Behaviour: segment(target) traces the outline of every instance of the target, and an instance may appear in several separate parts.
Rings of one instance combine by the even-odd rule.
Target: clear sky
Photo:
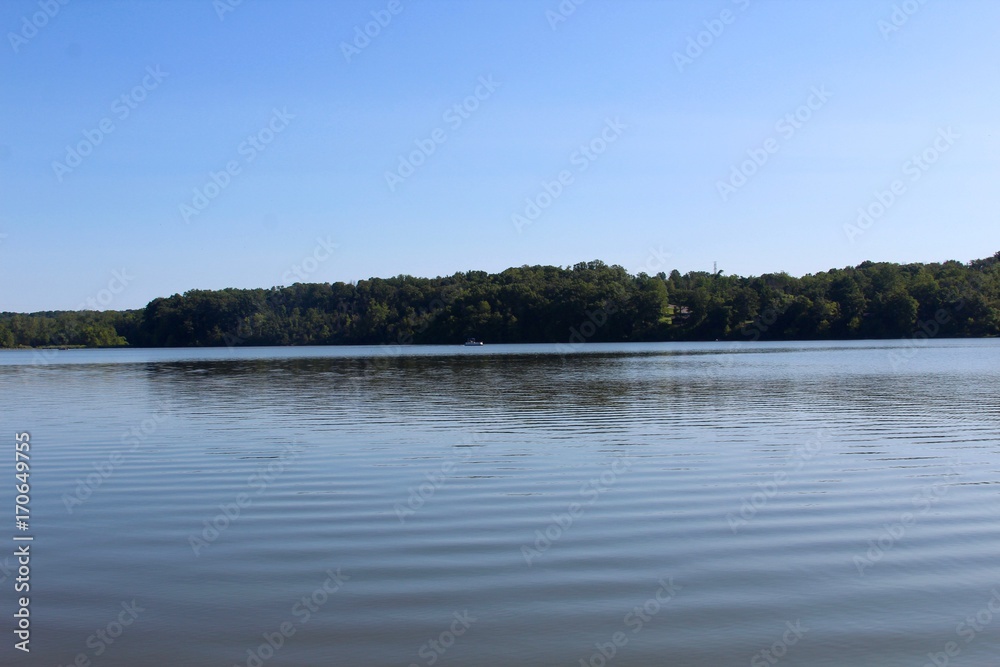
[[[1000,251],[1000,77],[1000,2],[929,0],[575,0],[215,0],[4,0],[0,5],[0,272],[0,311],[72,310],[87,302],[114,309],[143,307],[150,299],[197,288],[254,287],[406,275],[429,276],[530,264],[567,265],[596,258],[637,271],[718,269],[742,275],[784,270],[796,276],[865,261],[967,261]]]

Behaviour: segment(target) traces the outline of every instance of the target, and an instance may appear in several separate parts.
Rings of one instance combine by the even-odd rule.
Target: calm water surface
[[[997,665],[1000,648],[1000,341],[864,342],[860,343],[590,345],[570,355],[551,346],[413,347],[391,357],[378,348],[0,352],[3,428],[11,461],[15,432],[30,431],[32,446],[32,651],[29,657],[11,647],[12,559],[4,560],[5,665],[70,665],[81,653],[94,665],[580,666],[871,665]],[[1,493],[13,505],[12,464]]]

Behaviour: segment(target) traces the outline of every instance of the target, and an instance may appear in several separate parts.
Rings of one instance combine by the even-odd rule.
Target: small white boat
[[[474,338],[468,338],[466,342],[463,344],[466,346],[480,346],[484,345],[484,343],[480,341],[478,341]]]

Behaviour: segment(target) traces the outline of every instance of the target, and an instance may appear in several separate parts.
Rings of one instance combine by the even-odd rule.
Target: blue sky
[[[1000,85],[998,81],[1000,5],[992,1],[610,0],[366,0],[362,1],[190,0],[151,2],[88,0],[6,0],[0,7],[0,110],[0,311],[74,309],[89,301],[101,308],[142,308],[150,299],[197,288],[254,287],[408,274],[430,276],[531,264],[567,265],[596,258],[637,271],[719,269],[744,275],[783,270],[799,275],[865,261],[966,261],[1000,251],[997,220],[1000,201]]]

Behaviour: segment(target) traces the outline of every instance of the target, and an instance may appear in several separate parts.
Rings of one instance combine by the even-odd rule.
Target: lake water
[[[997,665],[1000,644],[1000,340],[923,342],[588,345],[571,353],[555,346],[411,347],[391,356],[382,348],[7,351],[0,353],[0,387],[7,466],[2,497],[12,506],[14,432],[31,436],[31,519],[28,533],[31,544],[31,655],[12,649],[13,576],[4,573],[5,665],[92,665],[279,666],[684,666],[767,665],[850,666]]]

